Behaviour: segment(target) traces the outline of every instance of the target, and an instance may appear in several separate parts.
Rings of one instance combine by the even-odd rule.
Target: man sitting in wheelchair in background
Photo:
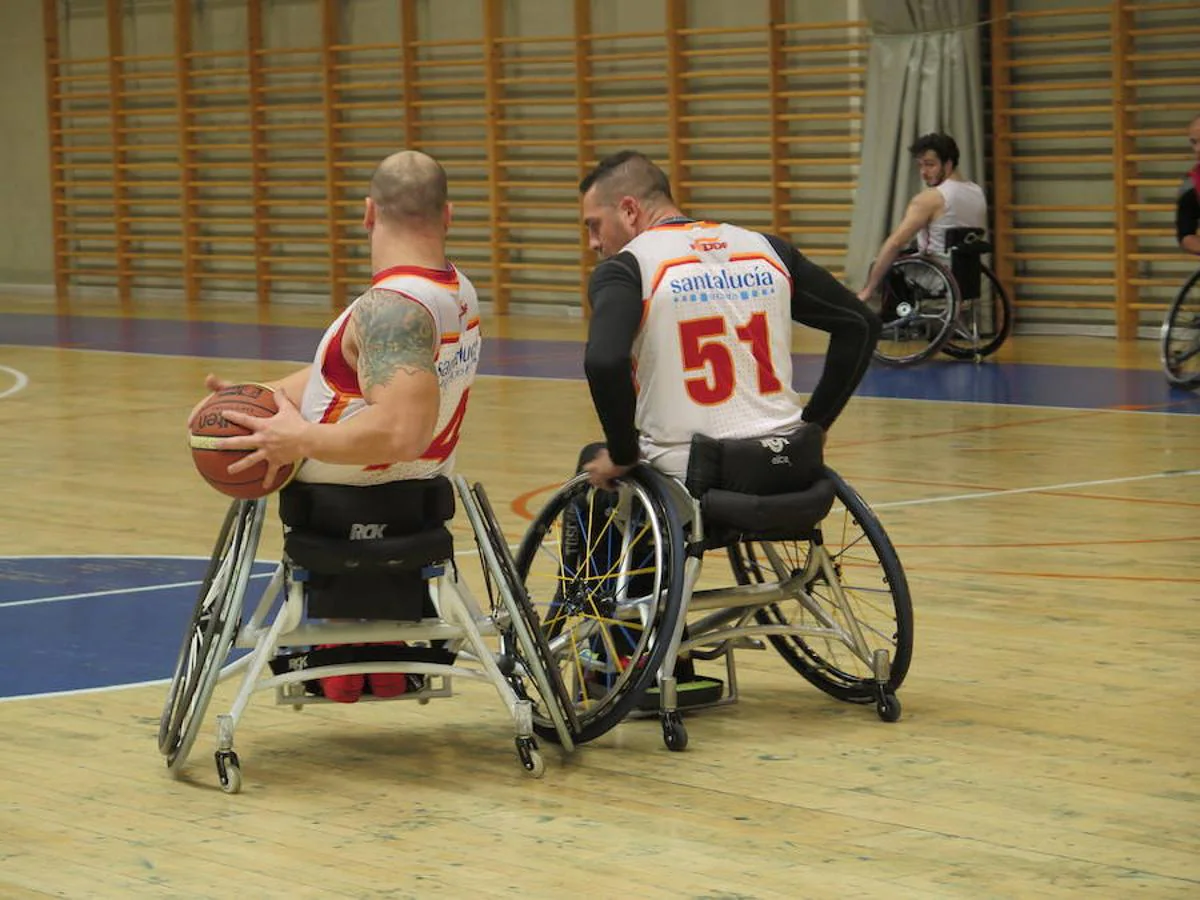
[[[681,480],[688,476],[694,442],[705,440],[758,439],[757,464],[738,474],[761,494],[794,491],[789,454],[815,437],[817,448],[863,378],[880,332],[879,318],[827,272],[782,239],[729,224],[692,220],[675,205],[666,175],[643,154],[625,150],[605,159],[581,182],[582,212],[591,248],[602,257],[588,284],[592,313],[585,356],[586,376],[606,442],[586,447],[578,463],[596,487],[607,488],[641,462]],[[806,406],[792,386],[792,321],[829,333],[823,371]]]
[[[908,249],[915,237],[917,252],[948,262],[950,257],[946,233],[952,229],[965,228],[987,229],[987,203],[983,189],[977,184],[964,178],[958,170],[959,149],[954,139],[947,134],[934,133],[921,136],[908,150],[918,163],[921,177],[927,187],[913,198],[902,221],[883,244],[873,264],[866,284],[857,296],[864,302],[869,302],[890,275],[893,262]],[[893,293],[903,297],[903,288],[899,287]]]

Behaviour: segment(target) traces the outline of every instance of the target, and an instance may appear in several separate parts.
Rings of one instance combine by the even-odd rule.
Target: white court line
[[[0,602],[0,609],[23,606],[34,605],[123,594],[130,594],[197,586],[203,583],[201,579],[174,583],[164,583],[142,586],[20,600]],[[159,556],[141,557],[133,555],[52,555],[38,556],[0,555],[0,560],[11,559],[142,559],[209,559],[209,557],[193,556]],[[478,554],[476,549],[462,549],[455,551],[454,556],[471,555]],[[248,577],[253,580],[272,576],[274,571],[252,574]]]
[[[154,591],[196,586],[203,584],[201,579],[181,582],[156,584],[137,587],[119,588],[108,590],[37,598],[14,601],[0,602],[0,609],[23,606],[34,605],[123,594],[133,594]],[[273,571],[249,575],[250,579],[262,578],[271,576]]]
[[[11,701],[48,698],[103,693],[142,687],[168,684],[172,680],[169,678],[152,680],[118,685],[109,685],[92,688],[88,688],[7,696],[0,696],[0,704]]]
[[[13,368],[5,366],[0,366],[0,371],[8,372],[15,378],[15,384],[0,392],[0,400],[17,393],[23,389],[28,385],[29,381],[28,377],[22,372]]]
[[[873,510],[987,498],[998,496],[1043,492],[1126,483],[1163,478],[1195,476],[1200,474],[1200,469],[1172,471],[1116,478],[1009,489],[997,490],[874,504],[868,504]]]

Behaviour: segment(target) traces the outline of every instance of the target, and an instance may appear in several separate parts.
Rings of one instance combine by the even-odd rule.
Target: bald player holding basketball
[[[313,364],[273,383],[278,414],[262,419],[228,410],[224,416],[252,433],[224,440],[227,447],[254,451],[227,468],[231,476],[264,462],[269,466],[263,484],[273,484],[279,467],[298,462],[297,481],[361,486],[450,474],[481,347],[478,302],[472,283],[445,259],[445,241],[451,219],[445,171],[426,154],[406,150],[383,159],[372,176],[363,220],[370,239],[373,284],[330,325],[318,345]],[[323,696],[339,702],[357,702],[367,685],[376,697],[393,697],[408,690],[405,674],[374,673],[321,677]],[[211,375],[205,380],[209,390],[217,391],[227,383]]]
[[[607,444],[581,463],[595,485],[605,487],[642,460],[677,478],[686,473],[691,437],[698,432],[714,438],[764,438],[788,434],[808,422],[828,431],[865,375],[882,326],[877,316],[825,270],[811,262],[785,240],[728,224],[696,221],[684,215],[673,201],[667,176],[643,154],[625,150],[602,161],[579,185],[590,247],[602,257],[588,285],[592,312],[584,367]],[[791,334],[793,320],[830,334],[823,371],[806,405],[792,387]]]
[[[433,158],[415,151],[403,151],[383,159],[372,176],[363,219],[370,241],[373,284],[332,323],[317,346],[314,363],[273,383],[279,413],[267,419],[229,412],[226,417],[253,433],[224,440],[227,447],[255,451],[227,469],[233,475],[266,461],[269,466],[264,483],[271,484],[280,466],[303,461],[295,478],[307,482],[364,485],[449,474],[478,362],[481,343],[477,297],[471,282],[445,259],[445,241],[451,219],[445,171]],[[210,375],[205,384],[213,392],[228,383]]]

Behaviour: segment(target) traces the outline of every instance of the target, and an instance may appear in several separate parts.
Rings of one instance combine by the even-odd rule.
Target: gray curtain
[[[960,149],[960,170],[967,179],[983,184],[983,117],[978,0],[863,0],[863,7],[872,32],[869,49],[861,163],[848,242],[845,283],[856,289],[865,282],[870,263],[885,238],[900,220],[910,200],[923,186],[907,148],[921,134],[942,130],[954,137]]]

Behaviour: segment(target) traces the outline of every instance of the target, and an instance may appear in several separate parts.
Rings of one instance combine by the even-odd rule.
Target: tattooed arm
[[[341,346],[347,362],[356,367],[359,385],[368,406],[341,422],[326,424],[305,421],[289,397],[286,380],[277,385],[278,414],[266,420],[231,411],[226,414],[228,419],[247,428],[252,434],[227,439],[226,445],[232,449],[250,449],[257,451],[228,467],[232,475],[266,460],[269,467],[264,483],[273,483],[276,468],[306,457],[336,464],[365,466],[417,459],[431,444],[439,410],[440,395],[435,366],[437,337],[431,315],[420,304],[392,291],[372,289],[359,299]]]
[[[348,363],[356,367],[360,388],[369,406],[336,425],[311,424],[302,438],[303,456],[338,464],[369,465],[417,459],[433,439],[440,399],[435,363],[437,337],[432,317],[422,305],[394,292],[373,288],[360,298],[351,317],[342,348]]]

